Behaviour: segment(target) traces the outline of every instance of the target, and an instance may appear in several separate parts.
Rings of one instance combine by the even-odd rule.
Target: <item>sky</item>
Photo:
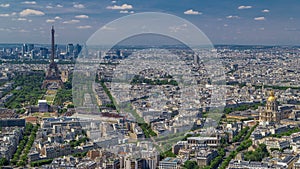
[[[55,25],[56,35],[56,43],[62,44],[71,43],[85,43],[91,35],[106,24],[114,20],[124,16],[144,12],[161,12],[171,14],[185,19],[195,25],[206,34],[213,44],[263,45],[300,45],[300,0],[123,0],[98,0],[60,1],[56,0],[48,1],[44,0],[36,1],[4,0],[0,0],[0,43],[50,43],[50,30],[52,25]],[[132,26],[124,24],[124,28]]]

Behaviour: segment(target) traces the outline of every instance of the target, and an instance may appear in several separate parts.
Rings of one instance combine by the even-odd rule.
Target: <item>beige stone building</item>
[[[269,123],[272,122],[281,123],[283,119],[288,119],[292,118],[293,114],[293,109],[295,109],[295,106],[293,105],[287,105],[289,104],[279,106],[279,104],[275,96],[274,91],[271,91],[269,96],[267,100],[266,106],[259,109],[259,122],[265,122]]]
[[[275,96],[274,91],[272,91],[271,90],[270,95],[267,100],[266,107],[260,109],[259,114],[259,121],[262,122],[280,122],[281,118],[281,114],[278,110],[278,103]]]

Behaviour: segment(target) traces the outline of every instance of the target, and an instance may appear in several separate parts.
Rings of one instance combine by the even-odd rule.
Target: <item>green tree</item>
[[[199,166],[198,166],[196,161],[192,161],[188,160],[184,163],[183,167],[186,169],[199,169]]]
[[[5,158],[0,158],[0,166],[3,166],[8,165],[8,160]]]
[[[262,161],[262,159],[269,156],[269,153],[268,152],[265,144],[260,144],[258,148],[256,149],[254,150],[256,151],[249,151],[245,153],[244,154],[244,160],[249,161]]]
[[[162,153],[161,154],[162,159],[163,158],[170,157],[176,157],[176,156],[172,151],[171,149],[170,149]]]
[[[54,160],[52,159],[44,159],[46,160],[42,160],[31,162],[30,165],[32,167],[37,167],[42,165],[49,164]]]

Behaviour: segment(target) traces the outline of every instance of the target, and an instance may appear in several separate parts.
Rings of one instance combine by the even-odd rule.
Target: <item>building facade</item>
[[[262,122],[279,122],[281,120],[281,116],[279,111],[278,110],[278,103],[273,90],[272,92],[271,90],[270,95],[267,100],[266,107],[260,110],[259,115],[259,121]]]

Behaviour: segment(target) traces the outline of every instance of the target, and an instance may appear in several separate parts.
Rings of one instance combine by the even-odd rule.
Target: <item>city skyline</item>
[[[299,22],[297,6],[298,2],[295,0],[291,0],[285,3],[276,1],[269,4],[265,1],[235,1],[231,0],[226,2],[220,1],[201,2],[192,0],[188,2],[184,1],[168,1],[163,2],[159,1],[153,1],[149,2],[143,1],[88,1],[64,2],[54,1],[50,2],[46,1],[4,1],[0,3],[0,17],[2,21],[0,25],[0,33],[1,39],[0,43],[39,43],[48,44],[50,35],[49,30],[53,24],[57,29],[57,44],[73,42],[82,44],[96,31],[107,23],[121,17],[135,13],[146,12],[160,12],[172,14],[185,19],[194,24],[203,31],[214,44],[277,45],[299,45]]]
[[[272,5],[266,0],[214,0],[210,1],[188,0],[138,0],[79,1],[2,0],[0,6],[0,168],[70,168],[111,169],[239,169],[300,169],[300,42],[299,2],[292,0],[286,1],[272,0]]]

